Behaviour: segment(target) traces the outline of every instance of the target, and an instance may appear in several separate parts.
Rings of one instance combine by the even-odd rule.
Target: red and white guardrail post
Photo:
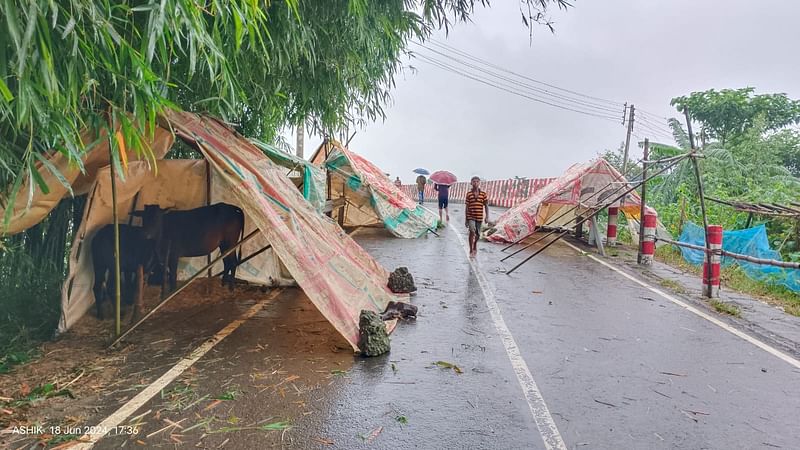
[[[617,236],[618,210],[618,207],[613,207],[608,207],[608,213],[607,236],[607,246],[616,246]]]
[[[719,297],[720,283],[720,277],[721,255],[718,251],[722,249],[723,231],[722,226],[716,225],[709,225],[707,234],[708,236],[709,246],[712,253],[705,255],[703,267],[703,295],[709,298],[715,297]]]
[[[653,261],[655,250],[655,241],[657,221],[657,216],[653,214],[644,213],[643,223],[644,227],[642,236],[640,237],[641,245],[639,259],[639,264],[644,265],[651,265]]]

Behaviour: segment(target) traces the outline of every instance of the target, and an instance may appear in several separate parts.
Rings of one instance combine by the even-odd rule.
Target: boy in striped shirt
[[[470,256],[475,256],[477,252],[477,243],[480,236],[481,224],[484,220],[487,224],[489,220],[488,197],[485,191],[480,190],[480,177],[474,176],[471,180],[471,190],[466,194],[465,203],[466,225],[469,231]]]

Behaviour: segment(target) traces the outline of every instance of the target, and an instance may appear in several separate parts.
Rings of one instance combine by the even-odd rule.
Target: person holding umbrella
[[[434,188],[438,193],[439,221],[442,224],[442,212],[444,209],[446,220],[449,223],[449,213],[448,209],[449,191],[450,186],[457,181],[456,177],[452,173],[445,171],[438,171],[431,174],[430,179],[435,183]]]
[[[429,174],[428,170],[422,169],[415,169],[414,173],[418,173],[416,180],[418,191],[418,202],[420,205],[423,204],[424,198],[424,191],[425,185],[427,181],[425,175]]]

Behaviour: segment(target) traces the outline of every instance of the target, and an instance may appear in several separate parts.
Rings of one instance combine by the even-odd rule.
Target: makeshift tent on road
[[[274,147],[259,140],[253,139],[249,140],[266,154],[274,163],[285,168],[290,169],[288,175],[303,194],[304,198],[315,207],[318,211],[322,212],[325,208],[326,196],[326,175],[324,170],[316,166],[309,161],[293,154],[282,151]],[[299,177],[291,176],[295,173],[301,174]]]
[[[604,205],[623,193],[628,185],[624,177],[604,159],[599,158],[586,163],[573,165],[560,177],[545,186],[523,202],[503,213],[492,228],[487,231],[487,239],[496,242],[515,242],[534,233],[537,227],[545,226],[554,228],[563,227],[573,227],[576,215],[586,217],[590,211]],[[612,205],[617,207],[629,218],[638,219],[640,212],[640,198],[634,190]],[[567,213],[568,209],[578,206],[574,211]],[[651,212],[656,212],[648,207]]]
[[[345,227],[356,227],[383,224],[393,235],[404,238],[416,238],[424,235],[438,224],[438,216],[410,198],[387,177],[383,171],[361,156],[332,140],[326,140],[317,150],[310,160],[315,164],[328,170],[328,195],[332,202],[332,217]]]
[[[147,161],[128,162],[124,180],[117,178],[117,201],[120,223],[127,223],[131,212],[148,203],[178,209],[188,209],[222,201],[240,206],[245,213],[246,234],[255,229],[261,230],[257,238],[249,241],[242,250],[244,257],[268,244],[272,247],[239,269],[242,278],[264,285],[297,283],[327,320],[357,349],[360,310],[383,312],[389,301],[399,299],[387,289],[388,272],[349,237],[330,219],[319,213],[304,198],[286,174],[286,170],[273,163],[265,154],[246,139],[215,119],[186,112],[167,111],[161,117],[151,145],[156,158],[162,158],[173,144],[175,135],[202,153],[206,160],[160,160],[156,172]],[[62,291],[62,316],[59,328],[62,332],[72,326],[93,304],[93,276],[90,246],[94,233],[103,225],[111,221],[111,178],[106,140],[100,140],[101,144],[88,151],[82,164],[87,168],[85,175],[57,154],[50,161],[62,171],[74,192],[88,194],[83,220],[75,235],[70,256],[69,274]],[[25,186],[18,197],[7,233],[19,232],[41,221],[69,190],[44,168],[39,169],[51,188],[49,195],[36,191],[31,208],[26,210]],[[205,264],[205,257],[184,259],[178,278],[184,278]],[[87,142],[93,141],[87,133]]]

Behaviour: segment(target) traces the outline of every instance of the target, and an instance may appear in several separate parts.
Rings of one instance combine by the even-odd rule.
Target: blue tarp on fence
[[[764,259],[782,260],[780,253],[770,248],[768,236],[764,224],[743,230],[723,231],[723,250],[733,253],[742,254]],[[741,267],[748,277],[752,279],[783,286],[795,292],[800,292],[800,270],[783,268],[735,260],[727,257],[723,257],[722,266],[729,266],[735,263]],[[705,246],[705,234],[702,227],[690,222],[685,225],[681,235],[679,241],[700,246]],[[680,251],[687,262],[696,265],[702,264],[704,257],[702,251],[680,247]]]

